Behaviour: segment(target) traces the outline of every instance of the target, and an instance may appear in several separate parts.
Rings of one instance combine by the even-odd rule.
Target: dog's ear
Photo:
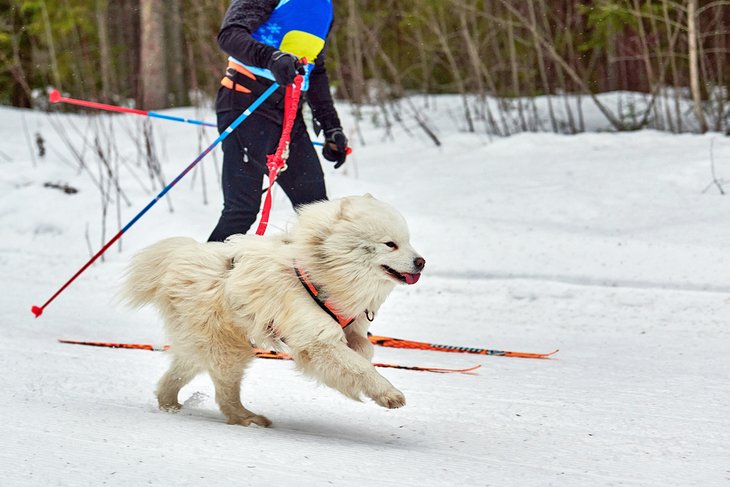
[[[340,203],[340,207],[337,216],[337,220],[353,221],[349,216],[351,213],[351,209],[352,203],[351,199],[346,197],[341,199]]]
[[[373,199],[375,199],[373,195],[369,193],[365,193],[363,196],[363,197]]]

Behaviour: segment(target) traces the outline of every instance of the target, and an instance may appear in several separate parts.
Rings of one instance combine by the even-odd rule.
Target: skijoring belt
[[[274,83],[267,79],[258,77],[253,74],[244,67],[230,61],[229,62],[225,72],[225,76],[221,80],[221,85],[230,90],[245,94],[249,94],[255,98],[260,96]],[[286,94],[286,87],[280,86],[276,91],[271,94],[267,102],[277,106],[282,105]],[[303,105],[303,97],[300,97],[298,108]]]

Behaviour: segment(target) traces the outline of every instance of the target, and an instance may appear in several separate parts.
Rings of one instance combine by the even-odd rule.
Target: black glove
[[[347,157],[348,141],[341,128],[337,127],[331,129],[325,130],[325,140],[322,151],[323,157],[329,161],[336,162],[334,168],[336,169],[343,165]]]
[[[297,74],[305,75],[304,68],[297,57],[293,54],[276,50],[272,55],[269,61],[268,67],[274,76],[277,83],[282,86],[286,86],[292,83]]]

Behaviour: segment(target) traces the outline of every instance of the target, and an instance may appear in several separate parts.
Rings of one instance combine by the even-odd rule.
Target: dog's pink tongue
[[[404,274],[402,274],[405,279],[406,283],[409,285],[415,284],[419,279],[421,274],[420,273],[416,274],[402,273]]]

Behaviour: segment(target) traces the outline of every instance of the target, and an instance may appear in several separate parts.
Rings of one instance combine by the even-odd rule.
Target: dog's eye
[[[390,242],[385,242],[385,245],[395,250],[396,249],[398,248],[397,244],[395,242],[389,241]]]

